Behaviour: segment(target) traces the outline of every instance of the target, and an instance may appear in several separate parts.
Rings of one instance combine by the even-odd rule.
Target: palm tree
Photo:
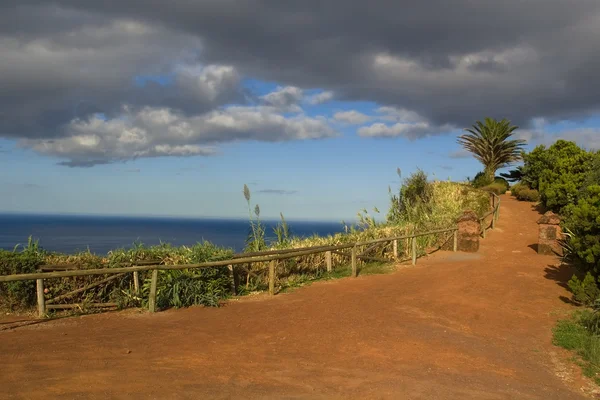
[[[470,128],[464,130],[470,133],[459,136],[457,141],[465,149],[473,154],[484,166],[484,173],[489,180],[493,180],[497,170],[522,159],[522,152],[526,141],[519,139],[509,139],[518,127],[512,126],[509,120],[503,119],[500,121],[487,117],[484,122],[478,121]]]

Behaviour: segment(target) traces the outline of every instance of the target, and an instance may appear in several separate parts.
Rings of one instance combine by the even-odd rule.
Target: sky
[[[388,210],[388,186],[397,191],[402,180],[419,167],[433,179],[464,180],[482,170],[477,161],[463,152],[455,141],[463,129],[486,117],[507,118],[519,127],[516,136],[528,140],[529,148],[567,138],[589,149],[600,149],[600,57],[596,38],[600,36],[600,3],[596,0],[458,1],[427,0],[416,3],[403,0],[355,1],[179,0],[59,1],[11,0],[0,3],[0,212],[178,216],[239,218],[248,215],[242,189],[247,183],[265,218],[275,218],[281,212],[289,219],[351,221],[361,208]]]

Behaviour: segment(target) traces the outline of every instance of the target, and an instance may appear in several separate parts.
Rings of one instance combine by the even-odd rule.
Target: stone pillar
[[[477,214],[473,211],[467,210],[469,211],[465,211],[458,221],[458,233],[457,250],[463,252],[476,252],[479,250],[480,230],[480,223]]]
[[[538,254],[551,255],[556,255],[554,254],[563,255],[562,247],[560,246],[559,241],[562,237],[562,230],[559,224],[560,224],[561,220],[559,216],[550,211],[548,211],[537,221],[539,228],[538,246],[537,248]]]

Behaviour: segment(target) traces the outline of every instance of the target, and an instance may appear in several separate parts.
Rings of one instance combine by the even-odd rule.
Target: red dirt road
[[[128,312],[71,318],[0,331],[0,398],[5,399],[335,399],[580,399],[590,395],[590,388],[563,351],[551,346],[551,329],[556,320],[572,308],[558,298],[570,295],[561,285],[572,273],[557,266],[556,258],[539,255],[529,246],[537,242],[537,213],[527,204],[504,197],[498,229],[488,234],[478,254],[441,253],[419,260],[417,267],[400,267],[397,273],[324,282],[271,298],[246,299],[215,309],[197,307],[153,314]]]

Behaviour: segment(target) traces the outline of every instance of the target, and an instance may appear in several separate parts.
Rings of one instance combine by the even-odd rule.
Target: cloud
[[[449,155],[450,158],[455,159],[459,159],[468,158],[472,157],[472,154],[466,150],[462,149],[451,152]]]
[[[268,194],[281,195],[292,195],[298,193],[298,191],[296,190],[291,190],[271,189],[262,189],[264,190],[259,190],[258,193]]]
[[[569,129],[553,133],[549,133],[542,131],[533,131],[529,132],[525,135],[520,136],[526,138],[531,144],[536,145],[542,144],[547,146],[551,145],[560,139],[574,142],[583,147],[590,150],[600,150],[600,128],[579,128],[577,129]]]
[[[171,156],[184,157],[213,155],[217,153],[216,144],[244,140],[257,140],[270,142],[315,139],[337,136],[337,132],[330,127],[325,119],[308,117],[302,114],[286,118],[270,107],[255,106],[251,107],[237,106],[193,116],[188,116],[178,110],[146,107],[137,111],[125,106],[120,115],[111,119],[95,116],[85,120],[75,120],[66,125],[63,137],[52,139],[22,139],[19,146],[33,149],[38,153],[68,159],[59,164],[71,167],[86,167],[134,159]]]
[[[361,127],[358,131],[359,136],[366,137],[375,137],[379,138],[388,137],[403,137],[412,140],[433,135],[437,135],[451,131],[454,128],[450,126],[433,126],[427,122],[407,123],[401,122],[391,125],[379,122],[369,126]]]
[[[279,87],[274,91],[262,97],[263,103],[268,106],[270,106],[282,111],[301,112],[299,105],[303,97],[303,92],[301,88],[290,86],[285,87]]]
[[[338,112],[333,115],[333,119],[339,122],[356,125],[362,124],[372,119],[372,117],[359,112],[355,110],[346,111]]]
[[[322,91],[322,92],[312,96],[308,98],[308,102],[311,104],[316,105],[326,103],[330,101],[334,98],[334,93],[330,91]]]
[[[318,89],[322,93],[301,100],[313,104],[335,100],[374,102],[382,107],[378,123],[362,129],[362,136],[420,138],[467,126],[486,116],[506,117],[525,129],[534,129],[536,117],[552,121],[589,116],[600,111],[600,98],[593,83],[600,78],[600,55],[595,38],[600,35],[600,1],[538,0],[479,3],[468,0],[456,0],[450,8],[444,0],[418,2],[378,0],[373,5],[356,0],[330,0],[325,7],[313,0],[273,7],[267,0],[196,1],[176,0],[169,2],[133,0],[102,2],[89,0],[7,1],[0,4],[0,88],[0,136],[22,140],[42,152],[67,158],[66,163],[92,164],[133,157],[127,150],[147,156],[211,153],[204,136],[210,136],[199,122],[217,114],[234,121],[231,130],[220,126],[218,142],[266,139],[252,130],[239,128],[240,118],[227,115],[229,107],[265,107],[251,112],[267,114],[266,121],[285,109],[300,114],[292,118],[303,118],[297,93]],[[114,128],[124,116],[123,106],[130,106],[134,115],[148,109],[167,110],[178,116],[176,122],[193,124],[197,131],[187,141],[166,139],[150,129],[127,122],[127,129],[142,128],[146,139],[158,148],[128,144],[125,151],[107,144],[115,140]],[[95,123],[96,114],[103,114],[111,127],[98,145],[85,145],[72,138],[83,140],[83,133],[73,133],[76,126]],[[244,90],[240,82],[248,78],[278,83],[282,89],[268,98],[255,99]],[[589,132],[572,132],[590,145],[596,144]],[[277,124],[284,132],[299,121]],[[138,77],[155,77],[142,85],[134,83]],[[39,145],[52,139],[61,145]],[[71,145],[77,156],[64,151]],[[268,141],[281,135],[271,131]]]
[[[454,169],[454,167],[447,165],[438,165],[438,167],[444,170],[445,170],[449,171]]]

